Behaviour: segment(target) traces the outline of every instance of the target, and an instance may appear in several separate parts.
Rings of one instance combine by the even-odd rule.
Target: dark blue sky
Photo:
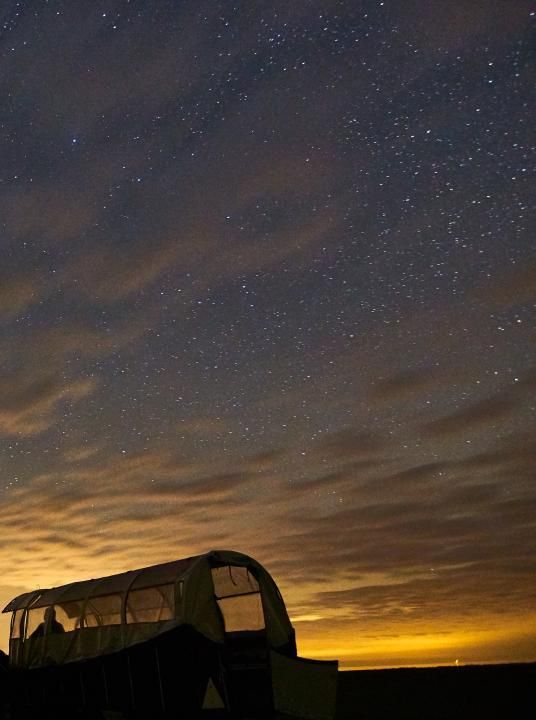
[[[4,531],[2,598],[24,589],[99,575],[226,546],[257,556],[279,580],[307,652],[342,656],[348,663],[377,664],[423,661],[521,659],[534,656],[535,571],[534,226],[534,7],[531,2],[435,1],[181,2],[5,2],[0,12],[0,449],[0,521]]]

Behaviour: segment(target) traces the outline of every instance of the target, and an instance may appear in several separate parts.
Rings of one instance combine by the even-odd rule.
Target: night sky
[[[315,0],[7,2],[0,8],[0,455],[0,602],[25,590],[105,575],[221,547],[252,554],[276,577],[295,625],[302,655],[339,658],[344,667],[536,659],[536,446],[534,148],[535,94],[534,3],[528,0]],[[8,644],[4,615],[1,646]]]

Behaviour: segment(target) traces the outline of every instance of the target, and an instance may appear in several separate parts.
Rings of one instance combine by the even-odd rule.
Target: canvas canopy
[[[268,647],[276,649],[292,641],[293,631],[279,590],[268,572],[257,562],[246,555],[232,551],[222,550],[107,577],[89,580],[22,594],[12,600],[2,611],[12,613],[10,640],[10,658],[12,665],[27,668],[77,661],[112,653],[151,639],[181,625],[189,625],[213,642],[224,644],[226,633],[265,630]]]

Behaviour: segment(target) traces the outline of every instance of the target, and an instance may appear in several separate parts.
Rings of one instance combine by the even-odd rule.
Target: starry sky
[[[274,575],[286,600],[303,655],[340,659],[343,667],[536,659],[535,223],[534,214],[535,6],[530,0],[383,0],[255,0],[98,1],[6,0],[0,10],[0,471],[0,599],[4,604],[20,591],[113,573],[223,547],[254,555]],[[0,646],[8,645],[5,615]]]

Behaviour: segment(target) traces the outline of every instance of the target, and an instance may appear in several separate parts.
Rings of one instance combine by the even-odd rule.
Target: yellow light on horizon
[[[535,660],[534,654],[530,655],[527,649],[527,623],[514,622],[506,627],[490,627],[483,617],[478,625],[487,629],[462,628],[454,632],[447,631],[440,632],[416,630],[414,634],[407,630],[401,635],[387,637],[379,635],[375,638],[369,633],[365,639],[357,634],[339,631],[331,632],[326,628],[315,633],[314,623],[302,626],[308,630],[307,636],[298,633],[299,654],[319,659],[337,659],[347,667],[391,667],[399,665],[450,665],[458,666],[462,665],[458,652],[463,653],[465,663],[531,661]]]

